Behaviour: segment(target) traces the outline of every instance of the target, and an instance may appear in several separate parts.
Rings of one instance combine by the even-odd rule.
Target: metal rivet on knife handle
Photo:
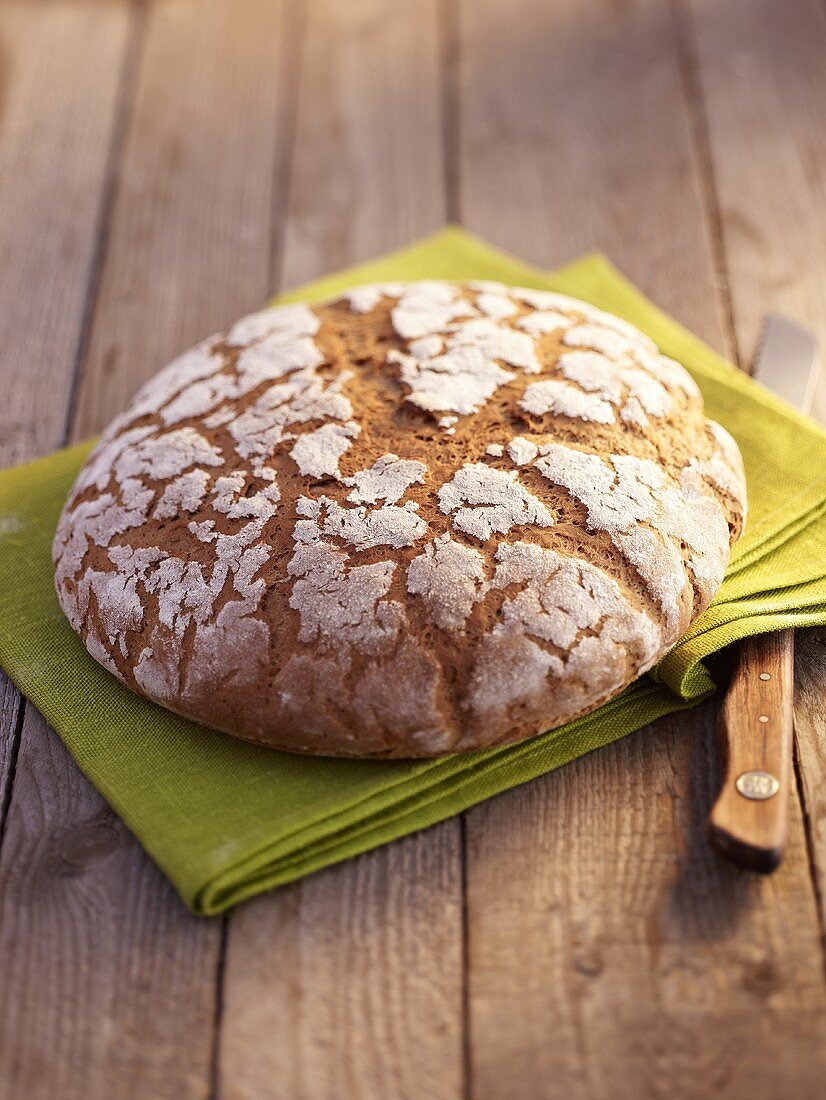
[[[737,779],[735,784],[738,792],[746,798],[761,801],[769,799],[777,793],[780,787],[780,783],[776,777],[766,771],[749,771],[741,774]]]

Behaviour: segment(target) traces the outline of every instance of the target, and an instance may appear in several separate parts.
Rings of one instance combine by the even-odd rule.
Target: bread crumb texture
[[[480,748],[531,736],[595,708],[652,666],[709,603],[723,578],[731,543],[739,536],[746,507],[740,452],[723,428],[705,418],[700,394],[690,376],[627,322],[564,295],[495,284],[431,282],[361,286],[331,302],[279,306],[254,314],[181,356],[151,380],[108,429],[82,470],[64,509],[54,541],[57,592],[63,609],[93,657],[133,690],[189,718],[257,743],[310,754],[391,757],[427,756]]]

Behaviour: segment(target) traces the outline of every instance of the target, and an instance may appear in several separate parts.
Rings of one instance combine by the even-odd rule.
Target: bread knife
[[[792,629],[745,638],[740,644],[737,664],[721,709],[718,722],[719,739],[726,763],[724,783],[709,817],[708,826],[711,842],[724,857],[743,867],[766,874],[780,865],[786,844],[793,748],[793,677],[794,633]],[[818,345],[813,333],[786,318],[770,314],[766,319],[751,375],[803,413],[810,410],[817,375]]]

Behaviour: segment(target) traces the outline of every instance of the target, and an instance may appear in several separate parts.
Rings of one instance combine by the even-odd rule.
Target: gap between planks
[[[109,151],[104,174],[104,181],[97,223],[94,232],[94,245],[87,277],[87,290],[74,363],[61,445],[66,446],[70,440],[76,420],[78,399],[84,366],[88,353],[91,334],[107,252],[111,222],[117,196],[119,175],[146,37],[150,6],[149,0],[129,0],[131,25],[116,97],[115,114]]]
[[[95,243],[90,255],[88,267],[83,281],[86,288],[75,352],[73,356],[63,429],[51,446],[58,447],[66,445],[72,419],[81,359],[85,343],[85,338],[94,298],[94,291],[102,259],[102,245],[111,208],[117,165],[122,147],[123,131],[134,84],[135,75],[140,51],[143,0],[128,0],[130,20],[114,104],[113,117],[108,151],[102,175],[101,195],[93,234]],[[5,771],[0,780],[0,855],[5,833],[5,822],[13,796],[14,781],[26,709],[29,703],[10,683],[7,690],[17,698],[17,710],[10,739]],[[37,457],[31,453],[28,458]]]
[[[439,0],[438,23],[440,44],[442,139],[443,152],[445,207],[447,222],[458,224],[461,220],[461,211],[459,181],[459,158],[461,117],[460,112],[459,72],[461,63],[458,7],[457,0]]]
[[[47,896],[42,895],[34,911],[27,912],[36,921],[45,921],[45,931],[55,930],[40,910],[54,904],[54,894],[64,902],[64,921],[74,925],[72,933],[76,949],[68,959],[61,954],[68,949],[64,938],[40,944],[18,1004],[21,1026],[26,1014],[37,1013],[37,1028],[22,1041],[18,1027],[15,1060],[21,1061],[26,1078],[48,1066],[49,1078],[62,1080],[61,1095],[97,1094],[101,1072],[130,1064],[130,1073],[126,1077],[129,1096],[141,1094],[141,1080],[157,1097],[180,1085],[187,1094],[204,1095],[209,1090],[209,1065],[202,1081],[196,1080],[201,1048],[205,1039],[214,1050],[214,1010],[208,1032],[201,1027],[200,1006],[186,1010],[186,981],[176,964],[184,971],[191,969],[197,985],[198,970],[207,961],[210,926],[187,916],[168,885],[125,829],[119,828],[121,855],[97,864],[92,875],[55,879]],[[137,207],[129,203],[136,198],[136,174],[124,166],[127,140],[133,168],[149,173],[150,182],[166,181],[170,165],[154,159],[155,131],[135,138],[134,127],[138,104],[134,83],[139,77],[146,97],[147,59],[145,55],[147,32],[138,40],[126,34],[118,79],[110,79],[115,107],[106,134],[110,143],[108,155],[101,157],[102,181],[95,191],[97,216],[91,220],[85,238],[93,246],[85,268],[89,278],[76,314],[80,341],[65,356],[82,367],[73,385],[73,415],[66,417],[67,403],[60,402],[59,416],[63,431],[77,434],[79,424],[84,434],[98,428],[118,410],[119,393],[105,382],[102,401],[97,398],[98,383],[111,376],[107,328],[111,336],[113,326],[120,339],[125,333],[117,309],[128,296],[122,293],[125,285],[131,290],[136,263],[145,283],[152,283],[152,236],[140,216],[152,208],[156,238],[170,228],[179,230],[172,251],[187,266],[187,286],[196,292],[199,285],[193,275],[203,274],[209,297],[208,269],[197,271],[198,248],[180,253],[182,227],[173,220],[170,227],[164,209],[154,211],[152,196],[137,191]],[[205,82],[197,86],[198,109],[204,93],[213,95],[221,88],[221,70],[207,55],[222,50],[225,29],[241,46],[239,71],[231,75],[220,100],[228,97],[247,96],[252,120],[243,109],[234,116],[245,119],[245,129],[233,124],[227,136],[233,140],[239,135],[259,138],[260,158],[253,165],[264,169],[263,161],[276,154],[279,125],[274,115],[266,124],[266,142],[261,131],[271,97],[264,63],[275,16],[264,1],[254,6],[258,21],[249,34],[231,17],[231,7],[215,1],[199,6],[193,3],[152,4],[145,13],[141,4],[132,4],[129,9],[132,19],[147,20],[144,32],[155,20],[164,24],[155,36],[150,93],[156,97],[150,119],[160,121],[170,99],[169,114],[183,107],[177,97],[184,80]],[[32,708],[26,714],[26,729],[20,743],[29,747],[26,761],[29,800],[44,795],[42,819],[22,820],[19,812],[15,820],[15,849],[19,858],[30,841],[39,849],[28,854],[36,872],[44,845],[58,857],[63,836],[87,824],[87,816],[99,802],[63,749]],[[239,209],[226,205],[227,189],[221,191],[222,204],[216,207],[216,193],[196,177],[184,188],[184,198],[201,198],[198,214],[206,218],[219,214],[210,224],[216,245],[223,248],[216,257],[210,253],[217,288],[231,309],[233,296],[238,299],[235,309],[256,308],[268,289],[272,257],[268,249],[265,263],[260,266],[266,277],[257,284],[254,294],[244,297],[255,279],[254,250],[226,220],[246,215],[244,227],[272,219],[273,187],[268,187],[266,208],[255,209],[256,188],[250,197],[244,174],[227,172],[227,183],[236,186],[229,196]],[[156,1011],[162,1025],[166,1014],[179,1013],[192,1024],[188,1064],[179,1064],[180,1077],[164,1059],[170,1056],[170,1035],[152,1037],[147,1011]],[[137,371],[162,365],[162,359],[153,363],[153,337],[145,325],[145,308],[126,337],[133,337],[132,354],[124,366],[113,364],[129,376],[123,379],[124,395],[135,388]],[[51,956],[53,970],[58,968],[68,997],[72,997],[72,1010],[65,1013],[60,1024],[48,1004],[38,1003],[48,993],[48,974],[42,971]],[[188,49],[201,51],[191,64],[185,51],[173,67],[163,64],[166,32],[181,35]],[[204,307],[199,320],[199,303],[188,289],[185,310],[198,327],[214,323],[215,309]],[[72,1032],[80,1032],[82,1056],[59,1058],[58,1047]],[[232,98],[223,115],[215,109],[208,120],[208,132],[214,131],[238,99]],[[124,1004],[112,1005],[106,1028],[100,1028],[100,1013],[106,1014],[107,999],[114,991]],[[184,243],[198,244],[199,224],[184,226]],[[72,4],[49,6],[45,19],[53,10],[60,21],[65,12],[75,12]],[[52,1056],[45,1064],[38,1048],[44,1037],[49,1041]],[[80,974],[75,963],[83,964],[82,951],[94,951],[94,966],[84,965]],[[26,904],[31,889],[28,879],[14,893]],[[60,425],[45,446],[53,447],[60,442]],[[93,936],[94,918],[102,917],[101,936]],[[19,877],[30,874],[18,866],[5,868]],[[136,212],[142,233],[131,238]],[[214,970],[207,995],[214,1006]],[[22,941],[18,956],[36,946]],[[161,1032],[171,1032],[173,1047],[176,1027],[161,1027]],[[202,149],[183,150],[196,160]],[[167,322],[169,344],[178,342]],[[128,180],[133,193],[124,195],[124,180]],[[171,211],[185,223],[180,206]],[[159,959],[162,957],[164,973],[160,984]],[[107,908],[98,913],[94,906],[100,901]],[[230,273],[230,293],[226,294],[226,275]],[[32,764],[37,778],[32,789]],[[187,29],[186,22],[191,17],[196,23]],[[242,62],[256,58],[245,70]],[[118,13],[127,10],[127,5],[118,5]],[[13,909],[12,892],[6,902]],[[119,93],[128,103],[116,101]],[[33,832],[31,822],[41,821]],[[158,351],[158,341],[154,344],[154,351]]]
[[[826,92],[821,59],[826,43],[826,9],[821,0],[802,0],[787,8],[769,0],[734,1],[721,7],[692,0],[673,0],[686,52],[692,59],[697,108],[702,117],[703,139],[710,163],[718,162],[712,179],[718,211],[717,220],[735,352],[744,369],[745,343],[754,345],[766,311],[786,312],[813,328],[826,355],[826,303],[822,291],[826,254],[826,239],[822,232],[822,187],[805,166],[821,162],[826,153],[819,106]],[[817,782],[806,782],[806,769],[822,776],[823,764],[816,751],[816,734],[802,714],[795,713],[795,786],[806,834],[808,867],[820,929],[822,963],[826,971],[826,913],[822,884],[826,870],[826,850],[814,824],[823,811]],[[826,687],[808,679],[806,694],[797,693],[810,711]],[[763,163],[755,164],[752,155],[767,127],[775,135],[769,151],[763,153]],[[796,632],[797,647],[811,651],[822,631]],[[825,404],[817,405],[817,394],[826,394],[826,371],[821,371],[813,416],[823,421]],[[720,72],[725,65],[731,84],[724,93]],[[749,186],[749,178],[771,181],[771,185]],[[796,80],[790,80],[786,67],[793,61]],[[796,659],[796,682],[803,662]],[[759,273],[761,259],[768,271]]]
[[[297,126],[298,99],[306,22],[306,0],[293,0],[292,5],[287,8],[284,23],[284,36],[281,48],[281,116],[276,130],[283,135],[283,143],[286,153],[279,161],[274,175],[271,204],[272,214],[270,248],[270,294],[275,293],[277,288],[283,285],[283,271],[285,252],[283,228],[289,206],[291,186],[291,170],[295,155]],[[220,916],[221,926],[215,980],[215,1004],[210,1066],[209,1100],[221,1100],[221,1033],[224,1017],[225,983],[231,915],[231,911]]]
[[[818,923],[798,813],[786,866],[771,882],[756,884],[729,872],[710,857],[698,818],[714,792],[713,713],[708,707],[633,737],[468,813],[472,849],[469,858],[472,1049],[477,1097],[515,1096],[528,1082],[538,1096],[577,1088],[593,1096],[617,1073],[632,1073],[637,1089],[695,1098],[707,1086],[753,1083],[761,1096],[789,1070],[799,1082],[811,1081],[821,1062],[806,1063],[823,1010],[822,993],[807,975],[820,949]],[[462,58],[476,54],[477,79],[462,108],[463,166],[461,204],[471,227],[547,266],[589,247],[603,247],[660,304],[719,347],[729,312],[730,352],[744,343],[742,321],[711,289],[715,272],[729,267],[729,237],[721,220],[727,192],[718,185],[719,150],[703,127],[708,118],[685,102],[686,59],[675,40],[674,13],[655,4],[559,3],[554,8],[519,0],[501,18],[495,3],[466,3]],[[748,1027],[749,1010],[765,1025],[767,1013],[776,1012],[776,1025],[762,1035]],[[531,1024],[531,1007],[556,1015],[553,1030]],[[490,183],[507,163],[507,189],[497,202]],[[705,141],[713,174],[703,179],[695,158]],[[510,908],[525,933],[496,930]],[[687,761],[683,730],[691,729],[698,760]],[[609,855],[630,846],[626,865],[614,868]],[[712,995],[707,1024],[693,1011]],[[681,984],[697,999],[693,1005],[675,996]],[[672,890],[665,910],[651,891]],[[549,104],[566,103],[565,127]],[[764,998],[766,1013],[748,1005],[749,996]],[[576,832],[594,828],[592,843],[579,842]],[[670,860],[684,868],[673,888]],[[590,1058],[571,1052],[587,1038]],[[573,974],[558,959],[577,954]],[[533,212],[533,232],[528,232],[521,209]],[[717,258],[714,254],[714,218],[720,226]],[[667,783],[669,762],[679,781]]]
[[[218,1072],[219,1093],[228,1100],[274,1096],[310,1100],[343,1095],[455,1098],[462,1094],[462,865],[459,821],[454,819],[239,906],[229,917]],[[450,127],[445,125],[444,39],[441,0],[416,0],[401,10],[393,0],[363,0],[344,6],[333,0],[321,0],[309,5],[303,47],[294,145],[278,285],[292,285],[399,246],[445,224]]]
[[[697,168],[716,278],[717,299],[720,304],[727,357],[741,369],[749,369],[744,364],[737,339],[719,196],[715,176],[709,134],[707,112],[702,89],[691,14],[686,7],[685,0],[669,0],[674,21],[677,52],[694,151],[694,161]]]

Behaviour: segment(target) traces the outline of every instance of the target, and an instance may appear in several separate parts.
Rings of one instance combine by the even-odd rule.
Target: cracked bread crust
[[[247,740],[295,752],[360,757],[416,757],[471,750],[525,738],[590,711],[648,670],[713,599],[745,516],[745,485],[739,451],[724,429],[705,418],[700,394],[689,375],[628,323],[565,295],[488,283],[421,282],[360,287],[324,305],[281,305],[250,316],[186,353],[151,380],[107,430],[75,483],[58,525],[53,552],[60,605],[93,657],[133,690],[182,715]]]

